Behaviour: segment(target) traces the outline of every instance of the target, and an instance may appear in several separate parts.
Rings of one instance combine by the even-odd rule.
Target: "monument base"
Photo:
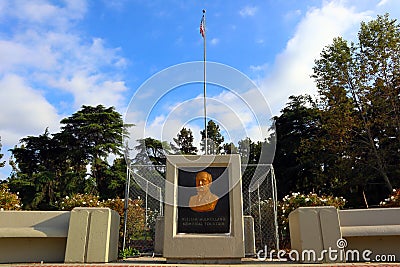
[[[245,253],[245,257],[253,257],[256,255],[255,238],[254,221],[253,217],[248,215],[243,215],[244,223],[244,233]],[[164,216],[158,216],[156,220],[155,228],[155,232],[154,255],[163,257],[164,230]]]

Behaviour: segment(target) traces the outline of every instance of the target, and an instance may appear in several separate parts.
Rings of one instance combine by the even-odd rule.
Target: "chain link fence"
[[[254,220],[255,237],[256,247],[257,251],[267,247],[269,251],[273,249],[278,250],[279,246],[277,215],[277,204],[276,183],[273,168],[271,164],[252,164],[246,165],[241,165],[242,173],[243,214],[252,216]],[[166,168],[165,165],[132,165],[127,172],[127,180],[126,195],[131,199],[142,199],[144,211],[145,230],[142,238],[137,238],[133,239],[129,236],[124,235],[124,240],[123,249],[126,246],[135,248],[142,252],[152,252],[154,247],[154,241],[155,221],[158,216],[163,216],[163,206]],[[125,220],[126,221],[128,211],[127,206],[128,201],[126,197]],[[126,225],[124,225],[124,233],[126,233]]]
[[[251,215],[254,220],[256,251],[267,248],[268,253],[272,250],[279,251],[279,241],[277,215],[277,200],[276,183],[273,166],[270,164],[250,164],[248,165],[242,165],[242,182],[243,204],[243,211],[244,215]]]
[[[137,249],[142,253],[152,253],[154,248],[155,232],[155,224],[158,216],[163,216],[164,201],[165,175],[166,167],[163,165],[159,166],[153,165],[133,165],[127,169],[127,179],[125,195],[125,203],[124,226],[124,233],[122,249],[129,247]],[[143,216],[143,224],[135,229],[137,233],[129,235],[129,233],[133,233],[127,229],[130,209],[128,207],[129,203],[128,199],[133,200],[139,200],[142,205],[141,209],[135,216]]]

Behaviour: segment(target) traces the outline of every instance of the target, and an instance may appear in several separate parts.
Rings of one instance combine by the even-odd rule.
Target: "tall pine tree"
[[[185,127],[181,129],[181,130],[177,135],[177,137],[173,139],[176,145],[172,145],[173,149],[179,154],[190,155],[194,155],[196,154],[198,150],[193,144],[194,139],[193,136],[191,129],[186,129]]]
[[[222,149],[222,145],[224,141],[224,138],[220,132],[220,128],[218,124],[216,124],[213,120],[209,120],[207,126],[207,139],[208,137],[207,144],[207,154],[220,154]],[[201,137],[202,135],[201,149],[204,153],[205,149],[205,132],[203,129],[202,131],[200,131]]]

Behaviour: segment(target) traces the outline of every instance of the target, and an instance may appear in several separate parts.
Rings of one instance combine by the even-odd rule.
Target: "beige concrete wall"
[[[254,220],[252,216],[244,216],[244,234],[245,252],[245,256],[247,257],[251,257],[255,255],[256,255],[255,238],[254,224]]]
[[[164,220],[164,216],[158,216],[156,220],[155,227],[155,234],[154,247],[154,251],[155,255],[161,256],[163,255],[164,237],[164,227],[165,229]]]
[[[0,263],[37,262],[63,262],[64,258],[68,232],[68,228],[70,216],[70,212],[56,211],[0,211]]]
[[[119,218],[118,213],[107,208],[75,208],[72,212],[66,211],[0,211],[0,263],[45,262],[73,262],[84,263],[107,262],[116,261],[118,256]]]
[[[289,224],[291,243],[291,249],[298,251],[301,256],[303,251],[310,250],[314,251],[317,256],[316,258],[321,258],[320,262],[342,262],[339,258],[337,260],[333,260],[323,253],[322,250],[338,249],[337,242],[341,237],[339,225],[338,213],[335,207],[328,206],[330,207],[302,207],[297,209],[289,214]],[[301,258],[301,262],[315,262],[306,258]]]
[[[33,237],[26,237],[24,238],[21,237],[17,238],[0,238],[0,263],[21,263],[34,262],[38,263],[43,262],[47,263],[54,262],[63,262],[65,253],[66,243],[67,238]]]
[[[71,221],[69,227],[69,231],[66,249],[65,262],[72,263],[104,263],[116,261],[118,256],[119,216],[117,212],[107,208],[74,208],[71,213]]]
[[[340,210],[338,211],[341,227],[355,226],[388,225],[400,225],[400,208],[374,208],[372,209],[358,209]]]
[[[400,262],[400,208],[377,208],[375,209],[359,209],[339,211],[340,226],[343,237],[347,240],[347,245],[346,250],[357,250],[361,253],[368,250],[371,251],[370,258],[373,259],[376,257],[393,255]]]
[[[400,208],[386,208],[343,210],[337,211],[335,216],[335,208],[331,207],[301,207],[289,214],[289,221],[292,249],[296,250],[300,253],[305,250],[314,250],[317,254],[324,250],[331,248],[339,250],[338,245],[334,243],[340,238],[344,239],[341,244],[345,244],[342,260],[359,261],[380,261],[377,259],[386,259],[386,261],[400,261]]]

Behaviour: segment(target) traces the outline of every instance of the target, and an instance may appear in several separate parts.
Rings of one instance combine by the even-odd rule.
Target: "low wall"
[[[382,255],[385,257],[391,255],[393,255],[400,262],[400,208],[378,208],[374,209],[339,210],[338,213],[342,237],[347,240],[347,250],[367,251],[367,250],[371,251],[370,259],[374,259]]]
[[[70,212],[56,211],[0,211],[0,263],[23,262],[63,262],[64,260],[70,216]]]
[[[118,213],[107,208],[76,208],[71,211],[0,211],[0,263],[43,262],[51,262],[102,263],[109,262],[117,260],[118,248],[118,239],[119,217]]]
[[[312,259],[308,258],[300,257],[300,261],[305,262],[334,262],[355,261],[400,261],[400,208],[359,209],[338,211],[333,207],[301,207],[289,214],[289,223],[292,249],[298,251],[301,256],[303,252],[309,253],[311,251],[315,252],[316,258]]]

